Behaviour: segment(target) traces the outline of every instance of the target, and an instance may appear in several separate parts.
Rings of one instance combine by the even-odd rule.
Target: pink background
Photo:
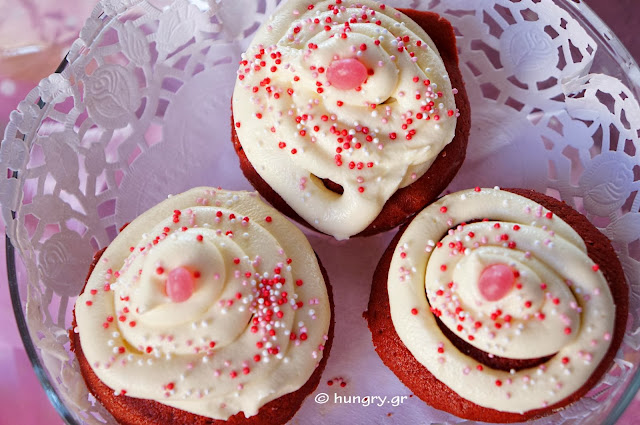
[[[0,57],[0,134],[3,134],[10,112],[37,82],[56,68],[68,46],[73,40],[93,7],[92,0],[59,0],[55,2],[48,0],[0,0]],[[0,376],[4,377],[0,390],[0,425],[27,425],[46,424],[57,425],[63,423],[50,403],[38,381],[23,348],[14,317],[6,281],[5,247],[3,241],[0,245],[0,323],[5,326],[0,326]],[[586,0],[587,4],[593,8],[614,31],[636,59],[640,61],[640,43],[633,42],[640,20],[640,2],[636,0]],[[640,399],[638,395],[617,425],[631,425],[638,422],[636,417],[640,412]],[[6,57],[14,55],[26,47],[31,47],[38,52],[7,60]],[[75,16],[66,16],[60,11],[71,12]]]

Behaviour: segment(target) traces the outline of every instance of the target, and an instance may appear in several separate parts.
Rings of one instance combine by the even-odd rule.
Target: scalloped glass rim
[[[27,324],[22,300],[18,284],[15,249],[8,235],[5,238],[8,283],[11,301],[19,332],[26,352],[37,376],[50,401],[63,420],[70,425],[81,425],[65,405],[57,393],[36,349]],[[628,86],[640,100],[640,68],[629,52],[610,29],[587,4],[579,0],[553,0],[566,10],[588,30],[606,50],[609,55],[613,57],[624,73],[623,76],[628,79]],[[624,412],[640,389],[640,369],[638,369],[602,425],[614,425]],[[54,73],[61,73],[68,64],[66,56]],[[428,4],[427,0],[416,0],[417,5],[423,2]],[[40,101],[37,106],[44,107],[44,102]]]
[[[583,26],[589,29],[592,34],[602,45],[612,57],[617,60],[618,64],[622,66],[626,76],[632,84],[627,86],[635,93],[636,97],[640,97],[640,69],[637,63],[626,48],[615,35],[612,31],[587,4],[580,0],[554,0],[558,3],[564,6],[571,13],[573,17],[580,21]]]

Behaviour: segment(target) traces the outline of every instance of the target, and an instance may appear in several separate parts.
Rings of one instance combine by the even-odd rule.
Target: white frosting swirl
[[[399,188],[406,186],[424,174],[440,152],[453,138],[458,114],[451,85],[444,65],[435,45],[422,28],[400,12],[368,0],[324,1],[310,4],[309,0],[289,0],[261,28],[243,57],[233,97],[233,111],[237,134],[249,161],[262,178],[307,222],[321,231],[343,240],[362,231],[377,217],[385,203]],[[357,89],[341,90],[329,84],[328,70],[334,61],[354,58],[367,67],[370,76]],[[326,188],[319,179],[328,179],[343,186],[344,193],[340,195]]]
[[[396,331],[413,356],[437,378],[461,396],[479,405],[502,411],[519,413],[551,405],[567,397],[583,386],[598,366],[609,348],[615,320],[615,306],[606,281],[599,268],[587,255],[585,244],[573,228],[537,203],[519,195],[497,189],[475,189],[447,195],[421,212],[411,223],[399,241],[389,269],[388,290],[392,320]],[[459,337],[479,349],[496,356],[515,359],[530,359],[554,355],[551,359],[536,367],[507,372],[484,367],[457,349],[439,329],[434,316]],[[496,265],[507,266],[514,271],[514,285],[500,300],[488,301],[479,288],[480,277],[484,269]]]
[[[76,304],[76,320],[83,352],[98,377],[118,394],[154,400],[192,413],[217,419],[226,419],[239,412],[251,417],[267,402],[298,389],[308,380],[322,357],[331,315],[326,287],[314,253],[304,235],[277,211],[263,203],[254,193],[225,191],[208,188],[197,188],[168,199],[138,217],[121,232],[102,255]],[[173,302],[165,290],[171,270],[189,270],[195,285],[192,295],[182,302]]]

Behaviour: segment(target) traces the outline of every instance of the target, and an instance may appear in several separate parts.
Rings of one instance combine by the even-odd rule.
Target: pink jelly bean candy
[[[195,284],[194,279],[190,271],[184,267],[177,267],[169,272],[165,287],[166,293],[172,301],[177,303],[185,301],[189,299],[193,293],[195,288]]]
[[[514,284],[515,279],[513,269],[507,265],[501,264],[495,264],[487,267],[483,270],[478,281],[478,285],[481,295],[488,301],[496,301],[503,298],[505,296],[510,292]]]
[[[334,60],[330,65],[327,71],[327,78],[331,85],[336,88],[342,90],[348,90],[355,89],[363,84],[369,75],[367,69],[358,59],[353,58]]]

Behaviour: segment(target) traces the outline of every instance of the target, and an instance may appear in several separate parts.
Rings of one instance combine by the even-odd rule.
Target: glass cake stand
[[[0,165],[9,172],[0,184],[3,217],[7,225],[7,273],[15,314],[26,351],[49,398],[68,425],[116,423],[88,393],[69,347],[68,332],[75,297],[81,290],[92,253],[107,245],[122,225],[167,196],[198,185],[221,186],[231,190],[252,189],[241,174],[229,137],[229,107],[237,61],[257,28],[276,8],[278,0],[194,1],[104,0],[93,12],[61,67],[31,92],[12,115],[0,149]],[[395,0],[389,5],[434,11],[449,19],[457,30],[461,67],[472,106],[472,131],[467,160],[449,190],[478,186],[528,187],[562,199],[582,212],[613,241],[631,288],[629,323],[623,344],[608,374],[586,397],[562,411],[532,423],[541,424],[614,424],[640,388],[640,219],[640,197],[636,197],[640,179],[640,69],[612,32],[586,5],[577,0],[477,0]],[[361,316],[367,305],[371,274],[393,233],[341,242],[304,229],[330,273],[336,300],[336,339],[323,379],[316,392],[359,395],[410,395],[407,389],[382,365],[374,351],[369,332]],[[311,395],[291,423],[372,423],[383,417],[390,423],[412,423],[417,416],[425,423],[470,423],[431,408],[415,398],[400,406],[317,405]],[[327,381],[338,377],[349,384],[343,388],[328,387]]]

